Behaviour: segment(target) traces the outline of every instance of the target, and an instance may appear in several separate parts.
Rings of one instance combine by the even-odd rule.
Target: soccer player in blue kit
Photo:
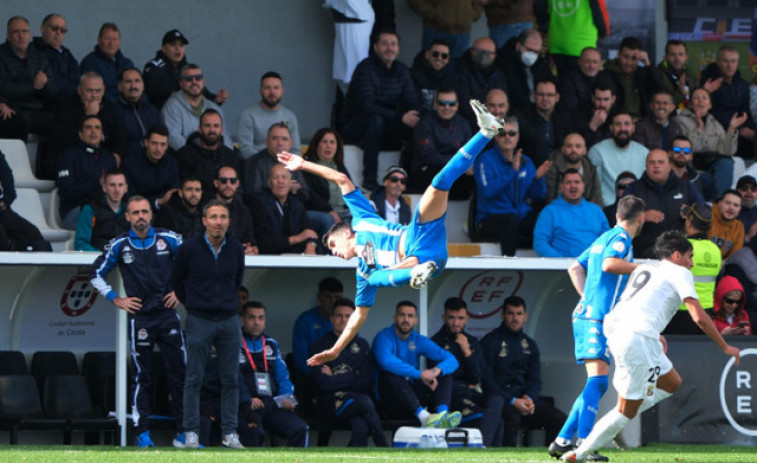
[[[447,259],[447,245],[445,223],[449,190],[457,179],[472,167],[476,157],[493,137],[504,130],[503,121],[490,114],[482,103],[472,99],[470,103],[476,114],[480,130],[455,154],[435,177],[422,196],[409,225],[405,226],[390,223],[379,217],[364,195],[356,188],[347,175],[325,166],[304,160],[299,156],[284,152],[278,154],[278,159],[290,170],[304,170],[334,182],[339,186],[353,217],[351,225],[343,223],[336,224],[324,237],[324,242],[334,255],[346,259],[358,257],[357,276],[356,308],[344,330],[332,348],[315,355],[308,360],[308,365],[315,366],[335,359],[362,326],[375,299],[376,290],[380,287],[397,287],[407,285],[417,289],[443,270]]]
[[[574,402],[567,420],[549,448],[549,455],[556,458],[573,449],[571,441],[575,433],[579,442],[587,437],[593,428],[600,400],[608,388],[608,379],[610,356],[603,330],[603,320],[618,301],[629,275],[637,266],[633,261],[632,239],[640,232],[645,220],[645,205],[643,200],[634,196],[626,196],[619,201],[616,214],[617,224],[614,228],[604,233],[581,254],[568,270],[571,281],[581,298],[572,315],[576,359],[579,364],[584,364],[587,374],[587,381],[583,390]],[[595,453],[587,457],[587,461],[610,461],[607,457]]]

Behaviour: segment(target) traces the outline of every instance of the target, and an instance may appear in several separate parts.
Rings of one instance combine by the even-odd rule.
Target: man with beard
[[[144,65],[145,90],[151,103],[158,108],[162,107],[173,91],[180,90],[180,72],[187,63],[185,48],[189,41],[179,30],[174,29],[165,33],[162,39],[162,48],[157,51],[154,59]],[[224,89],[219,90],[217,94],[212,93],[206,86],[203,90],[203,96],[222,106],[228,96],[228,92]]]
[[[583,197],[589,201],[601,205],[602,203],[601,188],[596,169],[586,155],[587,151],[585,141],[581,135],[574,132],[564,137],[561,148],[552,155],[552,165],[545,176],[547,187],[546,201],[551,201],[558,197],[561,178],[568,169],[576,169],[581,175],[584,186]]]
[[[609,225],[602,209],[596,204],[588,201],[583,197],[585,188],[583,180],[578,170],[570,168],[563,173],[560,186],[561,196],[557,198],[542,210],[536,222],[533,241],[534,249],[540,257],[576,257],[593,242],[596,238],[609,229]]]
[[[598,78],[591,91],[591,105],[587,108],[586,112],[578,114],[580,131],[586,141],[587,147],[591,147],[595,144],[610,137],[611,136],[610,123],[610,119],[616,100],[616,90],[615,86],[609,78]]]
[[[126,158],[122,165],[129,187],[129,195],[139,194],[147,197],[156,212],[169,202],[173,195],[180,187],[178,162],[172,153],[167,153],[168,147],[168,132],[165,126],[158,124],[149,129],[143,140],[143,147],[142,152]]]
[[[742,207],[738,217],[743,223],[746,234],[746,241],[750,241],[757,233],[757,226],[754,225],[757,223],[757,207],[755,207],[755,201],[757,193],[757,180],[752,175],[744,175],[737,181],[736,188],[742,196]]]
[[[667,150],[670,145],[672,140],[677,136],[683,134],[683,131],[679,125],[671,120],[671,115],[675,113],[675,108],[672,95],[667,90],[661,90],[656,92],[652,95],[652,99],[649,105],[651,112],[637,121],[633,139],[650,149],[660,149]]]
[[[379,368],[379,392],[385,412],[402,417],[415,415],[422,427],[445,428],[453,428],[459,425],[462,417],[460,412],[450,412],[452,384],[452,373],[458,369],[459,365],[453,354],[440,347],[429,338],[413,331],[419,319],[416,305],[409,301],[400,301],[396,307],[392,325],[380,331],[374,338],[372,349]],[[435,362],[435,366],[423,370],[419,370],[421,355],[429,361]],[[436,412],[432,414],[426,409],[433,405]]]
[[[235,168],[231,166],[221,166],[218,170],[214,180],[215,194],[215,198],[224,202],[229,206],[231,222],[229,229],[229,235],[236,240],[241,242],[244,247],[246,255],[254,255],[258,254],[258,249],[255,238],[251,214],[249,210],[242,200],[237,195],[240,185],[240,180],[237,172]]]
[[[417,54],[410,71],[416,91],[422,102],[422,108],[425,113],[433,110],[434,99],[436,90],[444,86],[453,85],[454,69],[451,63],[450,47],[449,42],[442,38],[435,38],[428,47]]]
[[[138,447],[155,447],[148,428],[151,404],[151,390],[154,345],[157,343],[165,363],[172,410],[176,419],[177,434],[173,441],[173,446],[182,447],[186,444],[183,431],[182,400],[185,375],[185,345],[179,316],[175,310],[179,303],[170,280],[175,253],[182,243],[182,237],[171,231],[153,228],[150,224],[152,216],[149,200],[140,196],[132,196],[126,204],[126,218],[130,225],[129,231],[111,240],[110,244],[92,266],[90,274],[90,281],[100,294],[120,309],[128,312],[131,356],[135,368],[130,368],[131,400]],[[119,266],[126,296],[120,298],[104,278],[115,265]]]
[[[494,41],[487,37],[480,37],[474,41],[472,46],[457,63],[455,70],[459,101],[468,101],[472,99],[485,100],[489,91],[496,88],[506,92],[508,88],[504,74],[494,64],[497,54]],[[477,130],[477,117],[473,110],[467,105],[461,105],[460,114],[467,119],[473,130]],[[502,117],[493,113],[497,117]]]
[[[148,131],[154,126],[161,123],[161,117],[159,112],[144,96],[144,83],[140,71],[135,68],[128,68],[123,71],[119,77],[118,87],[120,94],[116,102],[116,106],[128,143],[127,151],[123,155],[123,159],[139,155],[142,150],[144,141]]]
[[[180,90],[173,92],[161,109],[161,114],[170,134],[169,143],[172,149],[179,150],[185,145],[190,134],[196,131],[199,124],[198,114],[204,114],[207,110],[212,109],[223,119],[223,113],[219,105],[204,96],[205,82],[202,69],[197,64],[188,64],[182,68],[180,78]],[[223,142],[229,149],[233,148],[231,137],[223,137]]]
[[[704,200],[691,182],[672,173],[669,154],[665,150],[656,149],[649,152],[646,159],[646,168],[641,178],[635,181],[626,188],[624,195],[633,195],[644,200],[646,205],[645,218],[645,225],[633,242],[636,256],[643,258],[654,258],[654,249],[655,239],[665,231],[670,230],[684,230],[685,219],[680,213],[688,206],[695,204],[704,204]]]
[[[708,237],[720,248],[723,259],[724,260],[743,247],[745,232],[743,223],[737,219],[741,209],[741,194],[736,190],[732,189],[728,189],[716,203],[712,205],[712,212],[713,216],[711,228],[708,233]]]
[[[671,147],[668,153],[670,157],[672,171],[677,177],[686,179],[693,183],[702,197],[706,200],[713,198],[715,193],[710,183],[706,182],[703,177],[710,174],[701,172],[693,168],[692,164],[693,152],[692,143],[690,139],[684,135],[678,135],[672,141]]]
[[[261,97],[260,102],[243,110],[239,118],[237,135],[239,139],[239,149],[243,158],[248,158],[264,149],[267,132],[272,125],[279,122],[284,122],[288,125],[292,141],[292,152],[300,153],[300,139],[297,118],[292,111],[280,104],[284,94],[284,89],[281,76],[277,72],[269,71],[261,76],[259,93]]]
[[[238,157],[232,149],[223,144],[223,122],[222,115],[214,109],[207,109],[202,113],[198,124],[195,128],[196,132],[192,133],[187,140],[186,144],[177,154],[179,165],[180,178],[193,177],[200,179],[202,183],[203,197],[203,203],[213,196],[213,181],[219,167],[226,165],[238,167],[239,163]],[[169,143],[172,134],[169,127]]]
[[[615,181],[618,175],[625,171],[629,171],[640,177],[645,169],[645,160],[649,149],[631,139],[634,132],[634,124],[631,116],[628,112],[619,111],[612,116],[610,126],[612,138],[602,141],[591,147],[588,153],[589,158],[596,168],[600,179],[604,206],[612,204],[615,200]]]
[[[201,206],[202,190],[202,185],[199,179],[192,177],[187,177],[182,182],[178,194],[173,196],[171,200],[163,207],[159,209],[156,219],[156,226],[172,230],[180,234],[183,238],[187,239],[199,235],[203,231]]]
[[[362,143],[363,151],[363,181],[361,186],[371,192],[378,186],[377,179],[378,155],[381,149],[398,149],[401,142],[409,138],[411,131],[420,120],[421,101],[416,93],[408,67],[396,59],[399,53],[399,37],[396,32],[388,30],[381,30],[374,36],[373,53],[356,67],[351,79],[340,117],[340,124],[345,143],[358,144]]]

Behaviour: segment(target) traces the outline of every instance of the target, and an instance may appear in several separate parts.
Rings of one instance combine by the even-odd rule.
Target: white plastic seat
[[[55,182],[50,180],[40,180],[35,177],[32,170],[26,145],[23,141],[16,139],[0,139],[0,150],[5,156],[10,167],[13,172],[14,182],[16,188],[33,188],[39,191],[47,192],[55,188]]]
[[[363,173],[363,151],[359,146],[353,145],[344,145],[344,164],[351,176],[354,184],[358,187],[362,187]],[[378,157],[377,180],[380,183],[389,167],[400,165],[400,151],[380,151]]]
[[[64,242],[72,238],[73,232],[66,230],[50,227],[45,217],[41,200],[38,191],[32,188],[16,188],[17,197],[12,205],[12,209],[18,214],[38,227],[44,238],[52,243],[59,242]]]

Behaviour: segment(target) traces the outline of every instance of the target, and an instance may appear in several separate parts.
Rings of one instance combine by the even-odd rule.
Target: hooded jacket
[[[742,322],[747,322],[747,335],[752,335],[750,319],[745,309],[746,301],[746,297],[744,289],[740,282],[735,278],[730,276],[726,276],[721,279],[716,288],[714,303],[714,315],[713,320],[719,332],[722,332],[725,327],[736,327]],[[729,321],[723,310],[721,312],[723,298],[727,293],[734,290],[739,290],[742,294],[741,302],[734,313],[733,318]]]

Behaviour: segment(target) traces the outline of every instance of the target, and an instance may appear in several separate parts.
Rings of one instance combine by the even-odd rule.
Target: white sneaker
[[[470,100],[470,104],[476,116],[478,125],[483,133],[489,138],[492,138],[500,133],[504,132],[504,121],[492,115],[488,110],[485,105],[475,99]]]
[[[410,286],[414,289],[419,289],[424,286],[428,281],[433,273],[438,269],[436,265],[433,261],[429,261],[424,263],[417,265],[411,270],[411,277]]]
[[[221,447],[242,450],[246,448],[240,443],[238,433],[229,433],[231,434],[227,434],[223,437]]]
[[[195,432],[185,432],[185,439],[184,448],[195,449],[199,449],[200,447],[198,434]]]

